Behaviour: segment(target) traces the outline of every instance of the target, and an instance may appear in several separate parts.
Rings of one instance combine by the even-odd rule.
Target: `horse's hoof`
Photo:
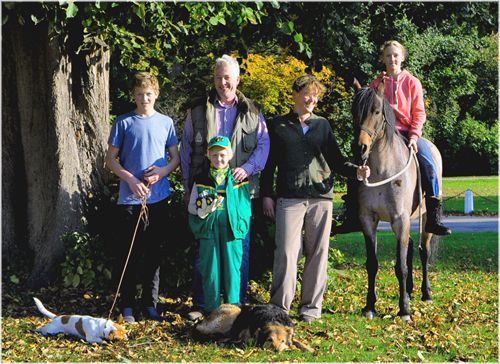
[[[430,295],[422,295],[421,301],[422,300],[424,302],[432,302],[432,299]]]
[[[375,312],[370,310],[363,310],[362,313],[363,316],[369,320],[372,320],[375,316]]]
[[[410,315],[402,315],[404,316],[400,316],[401,320],[406,323],[410,322],[411,320],[411,319]]]

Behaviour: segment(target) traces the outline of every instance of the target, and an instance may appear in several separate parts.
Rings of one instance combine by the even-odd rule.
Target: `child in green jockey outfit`
[[[248,181],[235,182],[229,164],[233,154],[230,141],[226,136],[216,136],[210,140],[208,145],[207,156],[210,161],[210,168],[195,177],[188,207],[189,215],[189,225],[199,243],[200,269],[205,300],[205,313],[209,314],[220,305],[221,275],[223,276],[224,296],[224,302],[232,304],[240,304],[240,272],[243,250],[242,241],[248,233],[251,215],[251,205]]]

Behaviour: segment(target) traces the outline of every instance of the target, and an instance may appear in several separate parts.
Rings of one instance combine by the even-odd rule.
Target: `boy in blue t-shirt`
[[[135,322],[133,311],[135,307],[136,285],[142,284],[142,292],[141,307],[149,319],[162,320],[156,309],[159,285],[160,248],[165,239],[164,222],[168,207],[167,200],[170,195],[170,186],[167,176],[178,167],[180,161],[175,130],[172,119],[156,111],[154,105],[159,93],[159,84],[157,78],[144,71],[134,75],[133,94],[137,109],[117,118],[112,128],[108,142],[108,150],[106,156],[106,166],[120,178],[120,186],[118,203],[120,225],[117,231],[117,263],[115,275],[120,276],[128,253],[141,208],[141,198],[147,197],[149,223],[145,228],[143,221],[139,226],[122,284],[121,295],[121,312],[126,322]]]

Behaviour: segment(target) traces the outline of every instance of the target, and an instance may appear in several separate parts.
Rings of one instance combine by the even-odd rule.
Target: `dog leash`
[[[144,227],[144,231],[149,224],[149,216],[148,208],[146,203],[147,199],[147,194],[141,198],[141,208],[135,228],[133,236],[131,241],[129,250],[124,266],[119,282],[116,292],[114,296],[114,300],[108,315],[107,319],[110,319],[117,300],[118,296],[123,280],[124,276],[131,254],[140,222],[143,221]],[[149,183],[148,185],[145,187],[149,187]]]

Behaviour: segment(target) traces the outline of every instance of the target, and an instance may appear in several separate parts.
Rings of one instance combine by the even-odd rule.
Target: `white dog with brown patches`
[[[95,318],[90,316],[74,315],[63,315],[59,316],[47,310],[43,305],[40,300],[34,297],[35,304],[40,312],[53,320],[49,324],[36,330],[44,335],[51,335],[61,333],[73,335],[85,340],[90,343],[102,343],[103,339],[114,340],[126,340],[127,336],[124,327],[109,320],[101,318]]]

